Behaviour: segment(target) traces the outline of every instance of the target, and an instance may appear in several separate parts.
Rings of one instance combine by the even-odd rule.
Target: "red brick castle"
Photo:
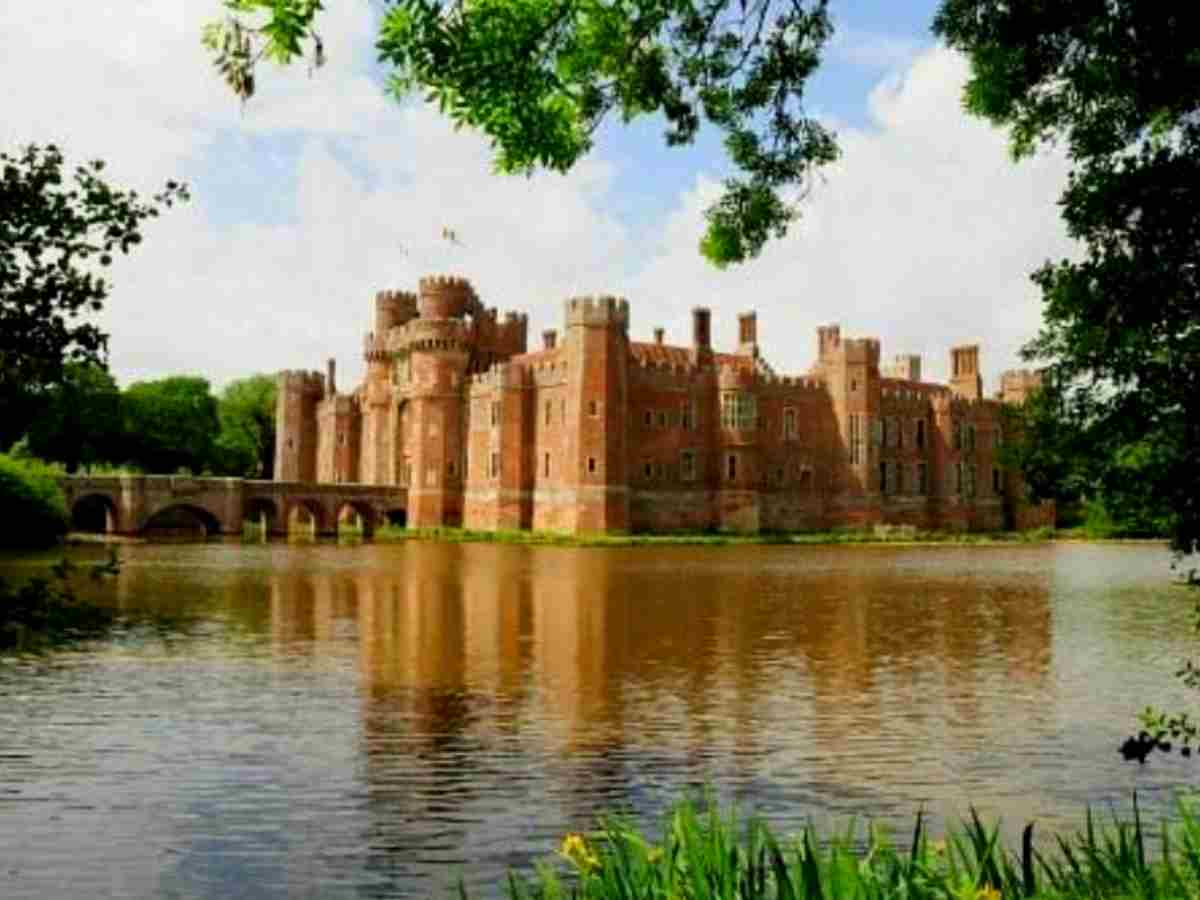
[[[1006,372],[997,399],[983,398],[977,345],[951,349],[952,377],[949,385],[922,382],[919,356],[902,356],[881,369],[879,340],[842,338],[838,325],[818,328],[816,362],[805,376],[778,376],[759,354],[754,312],[739,315],[739,346],[728,354],[712,349],[708,308],[694,309],[691,346],[666,345],[659,327],[650,343],[629,340],[629,304],[612,296],[567,300],[563,333],[545,331],[542,349],[527,353],[527,316],[484,307],[468,282],[455,277],[422,278],[418,293],[382,292],[375,299],[375,330],[365,337],[366,379],[352,394],[337,393],[332,360],[327,374],[287,370],[278,377],[276,480],[399,485],[407,491],[407,523],[414,527],[453,525],[479,529],[541,529],[570,531],[795,530],[889,523],[935,528],[1000,529],[1038,524],[1053,511],[1026,505],[1020,480],[997,463],[1004,402],[1020,402],[1038,382],[1034,372]]]

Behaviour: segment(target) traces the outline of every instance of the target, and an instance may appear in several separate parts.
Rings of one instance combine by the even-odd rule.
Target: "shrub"
[[[34,459],[18,459],[0,453],[0,510],[4,510],[0,522],[0,547],[25,548],[39,548],[55,545],[68,530],[69,518],[64,497],[58,483],[59,470]]]

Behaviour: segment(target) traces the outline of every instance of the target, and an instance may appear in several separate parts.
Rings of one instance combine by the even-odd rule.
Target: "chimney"
[[[335,380],[336,366],[336,362],[334,358],[329,358],[327,363],[326,392],[327,396],[332,397],[336,395],[336,384]]]
[[[653,332],[654,336],[654,343],[661,346],[664,342],[664,329],[661,327],[656,327]]]
[[[556,329],[549,329],[542,332],[544,350],[551,350],[556,348]]]
[[[693,347],[697,350],[711,350],[711,336],[710,332],[711,310],[705,307],[694,307],[693,312]]]
[[[756,312],[750,311],[738,315],[739,333],[739,353],[743,355],[757,355],[757,339]]]

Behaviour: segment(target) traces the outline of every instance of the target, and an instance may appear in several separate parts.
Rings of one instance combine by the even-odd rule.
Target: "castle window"
[[[346,434],[342,433],[338,435],[338,444],[341,446],[345,446],[346,442]]]
[[[813,475],[812,471],[808,469],[805,469],[800,472],[799,479],[799,485],[802,490],[811,490],[813,486]]]
[[[493,451],[490,456],[490,463],[489,476],[493,479],[498,478],[500,469],[499,454]]]
[[[850,392],[857,392],[857,381],[854,379],[852,379],[850,385]]]
[[[588,411],[589,415],[594,417],[598,415],[598,405],[596,400],[590,400],[588,404]]]
[[[974,424],[966,425],[965,434],[965,449],[969,452],[973,452],[976,448],[976,430]]]
[[[655,477],[659,480],[663,480],[665,476],[665,468],[663,463],[659,462],[655,464]]]
[[[977,485],[976,474],[976,467],[974,464],[964,465],[965,493],[967,497],[972,498],[976,496],[976,489]]]
[[[916,492],[920,495],[925,495],[928,489],[927,476],[927,467],[925,463],[918,463],[915,468]]]
[[[900,419],[894,420],[896,429],[896,445],[899,449],[903,449],[904,445],[904,420]]]
[[[499,424],[500,414],[500,403],[492,401],[490,408],[490,423],[493,428]]]
[[[849,416],[850,446],[850,461],[852,465],[862,464],[864,458],[863,423],[863,415],[853,414]]]
[[[732,481],[736,480],[737,470],[737,458],[735,454],[729,454],[727,458],[727,467],[726,474],[727,480]]]
[[[543,477],[550,477],[551,461],[550,453],[546,452],[544,456]]]
[[[593,457],[588,457],[587,470],[589,474],[594,474],[597,470],[597,460]]]
[[[899,463],[893,463],[894,491],[897,494],[904,494],[904,467]]]
[[[889,420],[885,418],[880,420],[881,433],[880,446],[890,446],[890,435]]]
[[[653,414],[652,410],[648,409],[644,413],[644,426],[649,429],[653,423]]]
[[[875,447],[883,447],[883,425],[885,420],[879,419],[870,420],[871,444]]]
[[[916,422],[915,445],[918,450],[924,449],[925,445],[925,419],[918,419]]]
[[[695,451],[691,450],[682,450],[680,456],[680,470],[681,480],[688,481],[694,480],[696,473],[696,460]]]
[[[447,465],[447,472],[450,477],[454,477],[456,474],[456,464],[454,460],[450,460]]]
[[[550,401],[546,401],[544,405],[544,424],[548,427],[551,423],[551,413],[552,407]]]
[[[294,438],[288,438],[286,443],[289,450],[294,449]]]
[[[643,473],[644,479],[648,481],[653,478],[653,464],[649,461],[645,461],[643,467]]]
[[[959,495],[963,495],[964,485],[964,465],[960,462],[955,464],[955,493]]]
[[[683,404],[681,412],[681,425],[686,430],[691,430],[694,426],[694,419],[691,400]]]
[[[998,495],[1002,493],[1002,485],[1001,472],[999,468],[992,468],[992,481],[993,493]]]
[[[888,474],[888,464],[886,461],[880,463],[880,468],[879,472],[880,480],[880,492],[885,495],[889,493]]]
[[[560,402],[560,419],[564,424],[566,421],[566,402],[563,398]]]
[[[784,467],[778,467],[775,471],[775,481],[776,485],[782,485],[784,481]]]
[[[721,395],[721,413],[722,427],[727,429],[750,430],[756,427],[758,420],[756,398],[753,394],[742,392],[728,392]]]
[[[668,423],[668,419],[666,411],[659,411],[657,416],[658,420],[658,428],[666,428]]]
[[[784,409],[783,422],[783,436],[785,440],[793,440],[798,436],[796,413],[796,409],[788,407]]]
[[[961,422],[957,422],[954,424],[953,449],[957,451],[961,451],[963,447],[963,426]]]

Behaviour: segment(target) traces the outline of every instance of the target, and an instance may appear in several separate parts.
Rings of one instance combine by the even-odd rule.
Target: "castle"
[[[407,492],[407,525],[568,531],[797,530],[894,523],[929,528],[996,529],[1040,525],[1052,511],[1025,503],[1021,479],[998,463],[1005,403],[1021,402],[1038,383],[1035,372],[1005,372],[997,398],[983,397],[978,345],[952,348],[950,384],[923,382],[919,356],[901,356],[881,368],[879,340],[843,338],[837,325],[817,329],[817,360],[807,375],[778,376],[759,354],[755,313],[739,315],[739,342],[734,352],[718,352],[710,345],[711,310],[693,309],[691,346],[668,345],[660,327],[648,343],[629,339],[629,305],[613,296],[566,300],[562,333],[544,331],[541,349],[527,353],[527,316],[485,307],[467,280],[449,277],[422,278],[418,293],[384,292],[376,296],[374,330],[365,337],[366,379],[352,394],[337,393],[333,360],[325,373],[286,370],[278,375],[276,480],[399,485]]]

